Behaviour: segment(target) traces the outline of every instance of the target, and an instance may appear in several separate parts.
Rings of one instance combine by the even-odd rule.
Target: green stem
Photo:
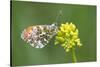
[[[76,55],[75,52],[75,48],[72,48],[72,54],[73,62],[76,63],[77,61]]]

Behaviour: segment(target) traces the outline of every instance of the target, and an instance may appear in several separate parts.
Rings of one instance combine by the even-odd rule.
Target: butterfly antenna
[[[54,23],[52,24],[56,24],[54,25],[58,26],[58,23],[60,18],[63,14],[62,13],[62,9],[60,9],[58,14],[57,15]]]

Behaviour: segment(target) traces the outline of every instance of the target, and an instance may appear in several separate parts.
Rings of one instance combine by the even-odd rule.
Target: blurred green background
[[[56,21],[60,23],[59,24],[67,22],[72,22],[76,25],[79,30],[79,36],[83,45],[82,47],[78,48],[76,48],[76,54],[78,62],[83,62],[96,61],[96,6],[84,5],[80,5],[64,4],[46,3],[31,2],[17,1],[12,1],[12,33],[12,65],[32,65],[49,64],[67,63],[71,63],[72,61],[72,56],[71,52],[66,53],[63,48],[59,45],[55,46],[54,43],[54,39],[51,40],[49,44],[42,49],[37,49],[32,47],[21,39],[21,32],[26,28],[29,26],[40,24],[40,25],[47,24],[53,24],[51,23],[55,22],[56,17],[59,11],[59,10],[63,9],[62,10],[63,15]]]

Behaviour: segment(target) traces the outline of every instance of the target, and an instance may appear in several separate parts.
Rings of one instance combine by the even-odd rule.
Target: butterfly
[[[56,33],[58,29],[57,25],[56,24],[52,24],[50,25],[36,25],[30,26],[23,30],[21,34],[21,36],[22,40],[23,40],[32,46],[32,47],[37,48],[42,48],[47,45],[53,36],[57,34]]]
[[[22,31],[21,36],[22,40],[23,40],[32,46],[32,47],[37,48],[42,48],[48,44],[49,42],[53,37],[54,36],[55,36],[58,30],[58,21],[56,21],[60,19],[60,16],[62,16],[62,10],[59,10],[59,12],[56,17],[55,22],[49,25],[36,25],[30,26],[26,28]]]

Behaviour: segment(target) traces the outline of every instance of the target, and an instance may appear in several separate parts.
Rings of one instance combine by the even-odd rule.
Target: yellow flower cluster
[[[55,46],[57,44],[61,44],[62,48],[63,46],[65,50],[67,52],[69,52],[70,49],[76,46],[82,46],[81,41],[80,43],[80,38],[78,36],[79,32],[75,25],[72,23],[68,23],[68,22],[64,24],[61,24],[60,28],[57,33],[57,35],[55,39]]]

